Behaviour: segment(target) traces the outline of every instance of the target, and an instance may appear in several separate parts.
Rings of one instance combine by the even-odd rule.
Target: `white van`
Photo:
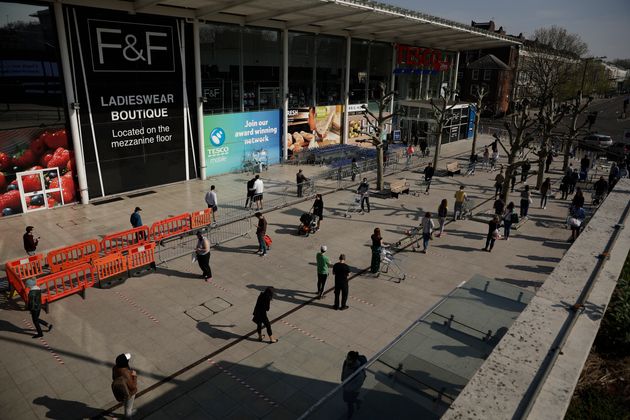
[[[580,141],[581,145],[596,148],[606,148],[612,146],[613,142],[612,138],[610,136],[601,134],[590,134]]]

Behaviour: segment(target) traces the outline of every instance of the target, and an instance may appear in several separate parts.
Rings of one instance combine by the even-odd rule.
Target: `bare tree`
[[[488,93],[486,87],[482,85],[483,86],[476,85],[474,96],[476,100],[476,112],[474,124],[473,140],[472,145],[471,154],[475,154],[479,127],[480,123],[482,108],[483,100]]]
[[[450,98],[453,92],[453,89],[445,89],[443,96],[436,100],[432,98],[430,100],[430,105],[432,106],[433,112],[436,122],[436,140],[435,151],[433,161],[433,167],[437,168],[440,152],[444,128],[452,118],[452,114],[451,110],[458,104],[458,100],[451,102]]]
[[[564,117],[567,111],[566,107],[557,106],[558,102],[573,96],[575,92],[567,97],[567,85],[574,83],[577,73],[576,68],[580,66],[579,57],[587,52],[588,48],[578,35],[569,33],[563,28],[554,26],[547,28],[537,29],[534,33],[537,42],[530,43],[521,69],[527,74],[532,102],[532,105],[538,108],[537,118],[540,140],[535,153],[538,163],[538,172],[536,188],[540,188],[544,177],[545,160],[550,152],[553,134],[555,129]]]
[[[371,144],[375,146],[377,154],[377,186],[378,190],[384,190],[384,139],[386,135],[386,125],[388,121],[392,119],[395,113],[386,115],[396,94],[393,90],[382,96],[378,102],[379,111],[377,116],[364,105],[363,108],[363,116],[371,130],[362,133],[368,136]]]
[[[515,112],[510,116],[509,120],[504,121],[504,126],[507,133],[507,145],[496,133],[494,137],[507,155],[507,166],[503,183],[501,196],[506,204],[508,201],[508,196],[510,188],[510,183],[512,176],[516,174],[517,169],[524,164],[525,160],[519,160],[519,156],[526,156],[525,151],[529,148],[531,143],[535,139],[533,129],[538,121],[530,113],[530,101],[526,99],[521,101],[516,102],[514,108]]]
[[[578,122],[582,114],[586,111],[593,100],[593,97],[588,97],[584,104],[579,94],[574,99],[565,105],[567,109],[567,114],[570,118],[567,125],[567,130],[563,137],[563,143],[562,147],[563,155],[563,172],[567,169],[569,164],[570,152],[574,142],[580,134],[585,134],[586,132],[585,128],[589,121],[585,118],[582,122]]]

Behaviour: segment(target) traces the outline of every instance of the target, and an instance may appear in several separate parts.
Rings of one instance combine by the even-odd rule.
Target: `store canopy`
[[[184,17],[191,19],[238,24],[343,36],[349,35],[355,38],[396,43],[454,51],[489,48],[520,44],[516,39],[459,23],[413,11],[380,3],[360,0],[235,0],[231,1],[219,0],[62,0],[63,3],[87,6],[104,7],[138,13],[148,13]]]

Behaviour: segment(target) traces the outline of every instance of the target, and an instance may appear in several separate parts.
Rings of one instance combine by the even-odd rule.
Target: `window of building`
[[[279,31],[244,27],[242,31],[243,41],[243,99],[244,111],[251,111],[269,109],[277,109],[281,107],[281,71],[282,49],[281,35]]]
[[[392,47],[390,44],[374,42],[370,44],[370,58],[369,77],[368,100],[371,102],[379,100],[383,95],[389,91],[392,72],[391,64],[392,62]]]
[[[490,70],[484,70],[483,76],[483,80],[485,81],[489,81],[491,78],[492,71]]]
[[[316,105],[331,105],[340,104],[344,101],[342,95],[345,76],[345,60],[346,40],[340,37],[316,36],[317,51],[316,70],[315,76],[316,80]]]
[[[472,80],[478,80],[479,76],[479,70],[477,69],[473,69],[472,72]]]
[[[204,98],[204,113],[225,113],[241,111],[241,95],[240,76],[241,54],[241,32],[238,26],[211,24],[200,25],[200,44],[202,87]]]
[[[354,104],[367,103],[368,70],[369,64],[369,42],[367,41],[352,39],[351,50],[350,73],[349,98],[349,103]]]
[[[289,32],[289,108],[296,108],[314,106],[315,102],[313,93],[314,85],[314,67],[316,54],[315,49],[315,35],[296,32]]]
[[[464,75],[464,72],[462,71],[458,71],[457,78],[459,80],[463,79]]]

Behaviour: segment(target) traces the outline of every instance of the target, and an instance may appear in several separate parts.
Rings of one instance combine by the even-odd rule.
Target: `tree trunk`
[[[545,146],[540,150],[539,154],[540,153],[538,157],[538,169],[536,185],[535,189],[539,190],[544,180],[545,170],[545,166],[547,154],[548,153]]]
[[[510,189],[510,185],[512,174],[515,174],[516,169],[514,165],[515,160],[518,153],[518,149],[514,149],[509,151],[511,152],[508,155],[508,161],[505,173],[505,177],[502,188],[501,197],[507,207],[508,202],[509,204],[508,198]]]
[[[434,156],[433,163],[433,168],[437,169],[438,165],[438,161],[440,152],[442,139],[443,131],[443,127],[440,123],[440,125],[438,125],[438,129],[439,129],[436,141]]]
[[[377,155],[377,179],[376,181],[378,190],[381,191],[384,189],[384,153],[383,149],[382,144],[376,147]]]
[[[570,153],[571,147],[573,142],[573,138],[569,137],[566,142],[565,144],[565,148],[563,156],[563,172],[567,172],[566,171],[569,165]]]
[[[478,135],[479,119],[477,115],[476,116],[474,123],[474,129],[472,145],[471,151],[471,155],[474,155],[476,150],[477,139]]]

